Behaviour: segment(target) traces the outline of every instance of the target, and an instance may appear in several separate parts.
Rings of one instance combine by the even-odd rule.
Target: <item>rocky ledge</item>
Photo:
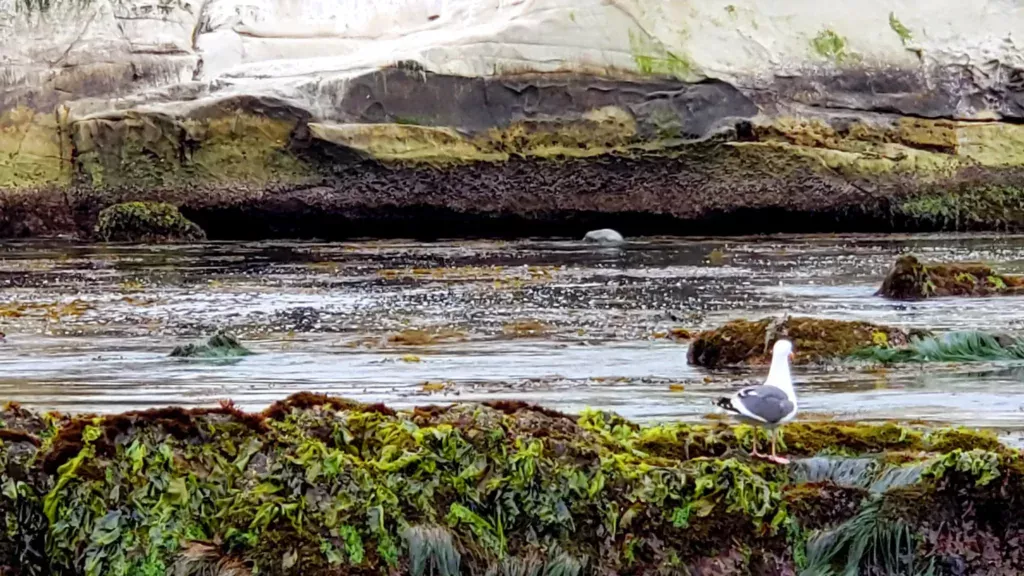
[[[92,237],[101,210],[122,202],[170,203],[214,239],[289,236],[417,235],[554,233],[580,237],[587,230],[611,226],[626,234],[838,230],[947,229],[1018,229],[1024,222],[1024,195],[1020,186],[1024,156],[1024,59],[1012,39],[1024,20],[1016,5],[867,0],[847,7],[791,1],[695,5],[680,1],[603,2],[599,0],[312,2],[217,0],[0,0],[0,237],[72,234]]]
[[[797,422],[786,426],[782,438],[793,463],[786,467],[748,458],[746,451],[761,432],[746,426],[663,424],[644,428],[612,414],[592,412],[571,416],[516,402],[423,407],[406,412],[302,392],[257,414],[244,413],[227,404],[217,409],[162,409],[98,417],[33,413],[12,405],[0,412],[1,512],[6,530],[0,533],[0,569],[6,574],[219,574],[224,575],[455,574],[823,574],[852,569],[862,574],[1008,574],[1023,571],[1024,466],[1020,453],[986,432],[906,426]]]

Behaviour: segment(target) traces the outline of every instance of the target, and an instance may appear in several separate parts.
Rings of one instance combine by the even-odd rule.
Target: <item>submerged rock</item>
[[[587,232],[584,238],[585,242],[604,244],[623,244],[625,241],[622,235],[616,231],[611,229],[600,229]]]
[[[901,346],[908,342],[908,333],[898,328],[856,321],[845,321],[802,317],[768,318],[755,321],[743,320],[734,320],[718,328],[699,333],[688,349],[688,360],[690,364],[712,368],[720,366],[747,364],[770,364],[772,346],[776,340],[785,337],[794,342],[794,364],[805,364],[847,357],[859,350],[878,345]]]
[[[174,205],[164,203],[142,202],[128,202],[111,206],[101,211],[95,229],[96,235],[106,242],[156,243],[163,242],[191,242],[204,240],[206,236],[203,230],[197,225],[184,217]]]
[[[251,351],[244,347],[234,335],[220,331],[204,343],[191,343],[175,347],[170,354],[170,357],[183,358],[230,358],[251,355]]]
[[[886,555],[879,542],[916,544],[899,555],[905,561],[955,561],[959,551],[945,546],[952,537],[969,548],[983,543],[991,554],[972,556],[960,574],[1014,573],[1024,565],[1014,546],[1024,535],[1021,453],[1000,443],[993,435],[957,429],[931,431],[892,424],[872,425],[796,422],[782,429],[788,455],[799,458],[788,468],[750,459],[744,454],[760,431],[747,426],[665,424],[643,427],[610,413],[590,412],[572,416],[517,402],[431,406],[405,411],[301,392],[254,415],[227,405],[213,409],[168,408],[70,420],[39,418],[46,426],[20,430],[25,415],[0,411],[3,429],[0,510],[7,527],[0,535],[0,566],[17,566],[20,574],[163,574],[173,565],[183,573],[254,573],[280,575],[387,574],[684,574],[688,573],[793,575],[808,563],[803,550],[814,548],[815,574],[850,565],[864,574],[881,574]],[[898,525],[910,538],[857,541],[821,539],[834,531],[857,538],[856,526],[869,514],[878,531]]]
[[[988,266],[980,263],[926,264],[913,255],[904,255],[898,258],[887,274],[877,294],[891,299],[904,300],[916,300],[934,297],[953,296],[981,296],[1019,294],[1024,293],[1024,276],[998,274]]]

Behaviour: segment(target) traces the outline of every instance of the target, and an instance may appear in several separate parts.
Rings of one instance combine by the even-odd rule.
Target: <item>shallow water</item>
[[[764,374],[756,372],[698,370],[686,364],[686,344],[659,337],[672,328],[698,329],[715,326],[728,319],[782,313],[875,321],[911,327],[1024,331],[1024,298],[942,299],[919,303],[894,303],[872,296],[897,253],[911,250],[930,260],[985,260],[1005,272],[1024,272],[1024,237],[1002,236],[833,236],[742,239],[640,239],[622,248],[599,248],[572,241],[487,242],[229,243],[152,247],[87,246],[56,242],[6,243],[0,248],[0,327],[9,337],[0,347],[0,397],[32,407],[72,411],[107,412],[158,405],[209,405],[226,398],[253,410],[302,389],[399,406],[506,398],[539,402],[558,409],[607,408],[637,420],[700,419],[713,412],[710,400]],[[809,415],[863,420],[916,419],[1024,431],[1024,364],[930,365],[883,371],[838,367],[795,370],[802,411]],[[218,327],[232,328],[257,355],[229,362],[197,362],[167,358],[173,345],[206,337]],[[457,339],[420,346],[388,345],[387,336],[411,328],[448,329]],[[529,320],[542,322],[543,335],[525,334],[509,324]]]

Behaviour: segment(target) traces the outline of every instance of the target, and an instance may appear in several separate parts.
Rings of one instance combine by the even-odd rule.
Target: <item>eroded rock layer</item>
[[[307,2],[216,0],[0,0],[0,237],[92,232],[100,210],[121,202],[146,201],[171,203],[215,238],[437,233],[436,220],[465,233],[575,233],[607,225],[625,233],[925,229],[1017,229],[1024,225],[1024,89],[1024,61],[1012,32],[1024,29],[1024,13],[1011,1],[976,7],[945,0],[938,6],[871,0],[847,8],[788,0],[767,5],[750,0],[694,6],[685,2],[562,0],[412,2]]]

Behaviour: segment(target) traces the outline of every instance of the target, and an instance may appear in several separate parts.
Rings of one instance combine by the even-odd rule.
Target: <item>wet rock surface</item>
[[[784,428],[783,438],[794,463],[786,468],[746,456],[758,430],[745,426],[667,424],[643,427],[605,411],[568,415],[517,401],[422,407],[406,411],[302,392],[253,415],[230,406],[200,410],[164,409],[71,419],[9,407],[0,414],[8,434],[3,438],[0,507],[8,528],[0,538],[0,565],[21,574],[162,573],[172,567],[190,572],[213,569],[239,574],[415,573],[420,567],[443,566],[447,573],[481,573],[507,566],[576,574],[673,572],[717,565],[719,574],[815,574],[851,566],[870,574],[914,564],[936,567],[935,574],[985,574],[1024,568],[1014,551],[1021,529],[1016,488],[1024,479],[1019,454],[988,434],[965,430],[882,425],[797,422]],[[962,552],[980,544],[993,552],[984,559]],[[965,548],[949,548],[951,537]]]
[[[219,331],[204,343],[191,343],[175,347],[168,356],[175,358],[188,358],[211,359],[243,357],[253,353],[243,346],[237,337],[224,331]]]
[[[1009,295],[1024,294],[1024,276],[998,274],[990,266],[980,263],[922,263],[914,254],[899,257],[887,274],[878,292],[880,296],[897,300],[917,300],[936,297]]]

